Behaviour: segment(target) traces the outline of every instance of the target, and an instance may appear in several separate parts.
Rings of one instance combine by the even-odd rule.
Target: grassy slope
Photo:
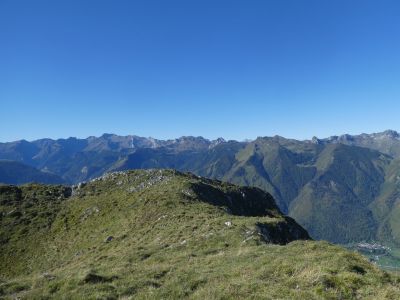
[[[224,180],[238,184],[250,185],[259,187],[273,195],[281,209],[287,213],[290,202],[296,197],[303,186],[312,179],[315,173],[315,169],[310,163],[316,151],[314,145],[305,145],[289,140],[278,138],[260,138],[237,153],[236,158],[237,162],[232,167],[223,177]]]
[[[384,181],[384,169],[388,164],[389,159],[377,152],[367,149],[336,144],[337,145],[328,145],[320,155],[316,163],[318,169],[317,176],[305,186],[297,198],[291,203],[290,214],[309,231],[312,236],[318,239],[325,239],[339,243],[364,240],[372,240],[376,239],[377,223],[369,206],[379,194],[381,185]]]
[[[395,244],[398,248],[400,245],[400,170],[400,160],[398,159],[392,161],[386,171],[385,181],[381,188],[380,194],[370,206],[376,220],[379,220],[379,226],[377,234],[377,238],[391,244]]]
[[[378,299],[400,297],[399,280],[378,269],[361,256],[324,242],[297,241],[284,245],[265,243],[257,228],[257,223],[265,229],[271,241],[284,244],[296,238],[307,238],[307,234],[290,219],[280,214],[270,196],[257,189],[241,188],[228,184],[165,170],[161,171],[139,171],[110,175],[73,191],[73,196],[69,197],[70,189],[60,186],[31,185],[20,187],[2,186],[0,194],[1,211],[0,260],[0,295],[6,298],[101,298],[106,299],[127,298],[191,298],[198,299],[267,298],[276,299],[363,298]],[[224,222],[232,222],[230,227]],[[105,240],[112,236],[111,242]]]

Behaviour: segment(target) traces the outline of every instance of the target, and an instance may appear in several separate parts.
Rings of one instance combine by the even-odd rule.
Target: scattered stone
[[[114,180],[119,177],[122,176],[126,177],[127,175],[127,173],[123,171],[115,171],[117,172],[112,172],[106,173],[103,175],[99,177],[92,179],[90,182],[102,181],[107,180]],[[123,183],[121,180],[117,182],[117,185],[119,185]]]
[[[167,217],[169,215],[163,215],[159,217],[156,221],[156,222],[161,220]]]
[[[146,170],[147,172],[145,173],[150,174],[150,177],[146,179],[148,180],[143,181],[139,184],[138,185],[129,187],[127,190],[130,193],[139,192],[143,190],[151,187],[158,184],[164,183],[164,184],[169,182],[171,178],[170,176],[164,176],[160,169],[157,173],[155,170]]]
[[[242,243],[245,243],[250,240],[253,239],[253,236],[251,236],[247,237],[244,241],[243,239]]]
[[[76,185],[72,185],[71,190],[71,196],[79,196],[81,193],[81,189],[86,186],[87,183],[85,182],[81,182]]]
[[[42,276],[46,279],[50,281],[55,279],[57,277],[47,272],[43,273]]]
[[[186,196],[190,197],[190,198],[194,196],[192,192],[193,191],[191,191],[188,189],[180,191]]]
[[[256,231],[252,230],[249,229],[244,232],[245,239],[241,242],[244,243],[245,243],[250,240],[254,239],[254,236],[255,232]]]
[[[108,236],[105,241],[107,243],[111,242],[114,238],[113,236]]]
[[[100,209],[96,206],[92,207],[90,207],[86,209],[85,210],[82,214],[80,219],[82,220],[80,221],[83,221],[87,219],[89,217],[94,214],[96,214],[100,212]]]

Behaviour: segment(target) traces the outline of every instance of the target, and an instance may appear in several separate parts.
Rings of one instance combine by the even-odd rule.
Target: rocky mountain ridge
[[[92,137],[86,140],[72,139],[54,141],[50,140],[41,140],[30,143],[24,142],[0,144],[0,158],[13,158],[44,171],[53,173],[60,176],[66,181],[72,183],[90,180],[107,172],[133,169],[168,168],[191,172],[205,177],[218,179],[246,186],[254,186],[262,189],[272,195],[283,212],[293,217],[308,230],[313,238],[342,243],[376,240],[383,242],[400,244],[400,224],[396,221],[400,213],[400,179],[400,163],[396,153],[400,153],[400,147],[397,131],[386,131],[382,133],[335,137],[302,141],[280,137],[260,137],[253,141],[241,142],[220,140],[212,141],[199,137],[184,137],[175,140],[163,141],[128,136],[104,135],[99,138]],[[136,146],[129,148],[133,140]]]

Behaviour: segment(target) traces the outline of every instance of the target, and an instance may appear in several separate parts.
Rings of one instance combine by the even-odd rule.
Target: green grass
[[[1,215],[0,297],[11,299],[16,297],[31,299],[173,299],[181,298],[202,299],[358,299],[390,299],[400,296],[399,279],[379,269],[362,256],[325,242],[302,240],[292,241],[298,238],[307,238],[307,234],[292,220],[281,215],[270,196],[257,189],[240,187],[167,170],[161,171],[134,171],[108,176],[73,191],[73,197],[68,197],[69,189],[59,186],[28,185],[20,187],[2,186],[0,190]],[[266,243],[260,233],[260,224],[265,228],[272,243]]]

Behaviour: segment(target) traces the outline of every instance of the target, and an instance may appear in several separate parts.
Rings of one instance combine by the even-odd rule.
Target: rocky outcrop
[[[295,240],[309,240],[311,239],[307,231],[300,226],[290,217],[286,217],[285,220],[286,221],[274,223],[257,223],[256,226],[258,234],[259,234],[264,242],[276,244],[285,245]]]

